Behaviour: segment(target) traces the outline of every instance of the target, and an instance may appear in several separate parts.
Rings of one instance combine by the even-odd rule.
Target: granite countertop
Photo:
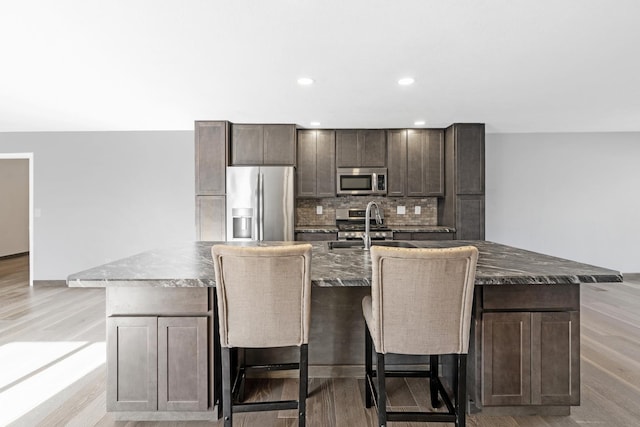
[[[68,285],[74,287],[148,286],[153,287],[192,287],[215,286],[214,270],[211,255],[211,247],[215,242],[193,242],[177,247],[152,250],[70,275],[67,280]],[[607,282],[622,282],[622,275],[616,271],[486,241],[410,241],[418,247],[451,247],[471,244],[479,248],[480,253],[476,275],[475,285],[501,285],[505,284],[544,285]],[[369,252],[359,248],[330,250],[326,242],[312,242],[313,252],[311,277],[313,286],[324,287],[349,286],[370,286],[371,264]],[[250,245],[279,245],[293,242],[261,242]]]

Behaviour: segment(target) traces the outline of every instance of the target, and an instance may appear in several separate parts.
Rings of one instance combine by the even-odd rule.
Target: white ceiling
[[[627,0],[299,0],[2,0],[0,11],[0,131],[163,130],[191,130],[195,119],[225,119],[235,122],[295,123],[308,127],[311,121],[320,121],[323,128],[368,127],[412,127],[415,120],[424,119],[427,127],[443,127],[455,122],[485,122],[488,132],[640,131],[640,0]],[[414,76],[416,84],[403,88],[395,83],[402,76]],[[301,88],[295,81],[301,76],[311,76],[316,84]]]

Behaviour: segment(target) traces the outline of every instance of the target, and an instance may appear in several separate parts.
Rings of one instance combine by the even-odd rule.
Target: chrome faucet
[[[382,219],[380,214],[379,207],[376,202],[370,201],[367,205],[365,213],[365,232],[362,237],[364,242],[364,249],[369,250],[371,246],[370,227],[370,220],[371,208],[375,206],[375,216],[376,224],[381,225],[382,223]]]

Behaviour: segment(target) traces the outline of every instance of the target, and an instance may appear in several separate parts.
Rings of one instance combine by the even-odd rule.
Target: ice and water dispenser
[[[252,221],[253,217],[253,208],[232,208],[233,234],[233,239],[249,239],[253,240],[253,225]]]

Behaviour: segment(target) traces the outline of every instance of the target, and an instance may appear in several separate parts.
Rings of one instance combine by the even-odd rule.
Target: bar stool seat
[[[454,422],[456,426],[464,426],[466,418],[466,358],[468,350],[473,293],[478,250],[472,246],[438,249],[411,249],[374,246],[371,250],[372,268],[372,283],[371,296],[364,296],[362,303],[363,314],[365,321],[365,405],[369,409],[376,400],[379,426],[386,426],[388,421]],[[447,412],[395,412],[387,410],[385,377],[429,377],[430,383],[431,407],[441,407],[440,396],[446,407]],[[420,355],[429,357],[429,370],[390,370],[385,365],[385,354]],[[447,392],[438,373],[441,355],[450,355],[455,361],[456,374],[452,386],[454,392],[452,398]],[[373,354],[374,350],[376,354],[376,370],[373,369]]]
[[[255,247],[224,245],[215,245],[212,249],[215,270],[217,305],[222,364],[222,390],[221,397],[225,427],[232,427],[233,413],[244,412],[298,409],[299,426],[305,426],[308,385],[308,346],[310,319],[311,290],[310,269],[312,247],[309,243],[288,245]],[[246,403],[242,402],[245,372],[250,366],[235,363],[234,351],[238,349],[254,348],[299,347],[299,362],[275,365],[262,365],[261,369],[299,369],[299,395],[297,400]]]

